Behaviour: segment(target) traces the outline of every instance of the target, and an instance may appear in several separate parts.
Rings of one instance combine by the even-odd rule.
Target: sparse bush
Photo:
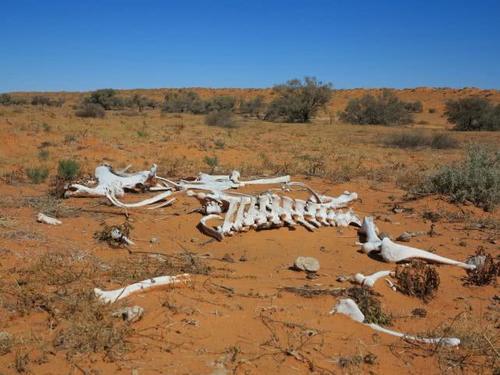
[[[231,96],[216,96],[206,101],[205,107],[207,112],[222,111],[232,112],[234,108],[236,103],[236,98]]]
[[[45,181],[49,174],[49,172],[47,168],[43,167],[36,167],[32,168],[27,168],[26,173],[32,184],[37,184],[41,183]]]
[[[162,109],[163,112],[170,113],[186,113],[201,114],[206,113],[206,103],[200,98],[198,94],[192,91],[184,90],[179,90],[174,92],[170,92],[165,95],[165,100]]]
[[[257,96],[257,97],[247,100],[249,101],[241,100],[239,108],[239,112],[244,115],[253,116],[259,118],[260,118],[261,114],[264,109],[265,105],[262,96]]]
[[[421,113],[423,110],[423,106],[421,102],[420,101],[417,101],[413,102],[405,102],[405,108],[408,112],[413,113]]]
[[[433,114],[437,112],[435,108],[429,108],[428,111],[428,113]]]
[[[284,84],[275,86],[273,90],[277,96],[269,105],[264,118],[271,121],[279,121],[305,123],[310,121],[311,117],[315,115],[319,109],[327,104],[331,97],[332,87],[330,83],[324,84],[313,77],[305,77],[303,81],[296,79],[291,80]]]
[[[426,264],[425,262],[418,260],[413,260],[408,264],[402,265],[398,265],[396,269],[395,276],[397,283],[397,289],[407,295],[416,297],[421,299],[425,302],[427,302],[434,297],[440,283],[440,278],[435,266]]]
[[[209,157],[210,156],[205,156],[203,160],[211,169],[212,172],[216,169],[219,163],[217,156]]]
[[[235,127],[236,125],[233,114],[227,110],[223,110],[219,111],[214,111],[205,116],[205,123],[210,126],[216,126],[228,128]]]
[[[60,160],[58,166],[58,177],[59,177],[67,181],[75,179],[80,173],[80,166],[78,162],[72,159],[68,159],[66,160]]]
[[[441,133],[434,134],[429,136],[418,132],[412,131],[414,132],[405,132],[387,135],[384,140],[385,145],[392,147],[396,147],[405,149],[410,148],[417,148],[430,147],[434,149],[446,149],[458,147],[458,141],[447,134]]]
[[[455,124],[454,130],[467,131],[490,130],[496,131],[500,130],[500,104],[496,105],[491,104],[488,100],[476,97],[471,97],[455,100],[446,101],[446,109],[444,113],[446,115],[449,122]]]
[[[419,193],[436,193],[445,195],[450,197],[452,201],[461,203],[469,201],[486,210],[492,210],[500,201],[500,153],[487,151],[483,146],[476,145],[469,148],[466,158],[462,162],[449,166],[442,167],[439,171],[422,183],[417,189]]]
[[[14,97],[9,94],[0,94],[0,105],[18,105],[27,104],[27,100],[23,98],[15,97]]]
[[[89,97],[86,97],[83,102],[90,104],[97,104],[106,110],[109,110],[118,108],[122,108],[124,105],[124,100],[116,95],[116,90],[112,89],[101,89],[95,91],[91,93]]]
[[[103,107],[99,104],[91,103],[82,103],[76,111],[75,114],[76,116],[86,118],[103,118],[105,115],[105,111]]]
[[[37,95],[31,98],[31,105],[35,105],[35,106],[39,105],[46,106],[56,106],[61,107],[64,103],[64,99],[54,100],[46,96],[41,95]]]
[[[41,149],[38,154],[38,158],[41,160],[47,160],[49,156],[49,151],[46,149]]]
[[[138,94],[136,94],[129,98],[124,100],[124,105],[128,107],[131,107],[136,108],[141,112],[146,108],[155,108],[158,104],[157,102],[152,99],[146,97]]]
[[[394,93],[388,90],[384,90],[382,94],[376,97],[372,95],[368,94],[358,99],[351,99],[347,105],[344,111],[339,114],[341,120],[345,122],[354,124],[385,125],[398,125],[411,123],[413,120],[413,115],[407,111],[406,103],[398,99]]]

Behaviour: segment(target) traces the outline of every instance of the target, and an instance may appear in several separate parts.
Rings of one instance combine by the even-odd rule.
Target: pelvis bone
[[[404,334],[396,331],[390,330],[373,323],[364,323],[365,317],[354,300],[350,299],[341,299],[330,312],[331,314],[338,313],[346,315],[353,320],[366,325],[377,331],[402,338],[408,340],[430,344],[442,344],[448,346],[458,346],[460,343],[460,339],[456,338],[448,338],[444,337],[438,338],[425,338]]]
[[[198,227],[202,232],[219,240],[239,232],[243,232],[253,229],[267,229],[285,226],[292,227],[299,224],[311,231],[322,226],[347,226],[351,224],[361,225],[359,218],[350,210],[344,211],[336,210],[330,206],[334,198],[329,198],[324,204],[311,200],[306,201],[269,193],[265,193],[258,196],[236,195],[218,192],[214,194],[200,193],[188,191],[188,195],[193,196],[199,200],[203,207],[199,211],[208,215],[201,219]],[[225,212],[224,222],[216,228],[209,226],[207,222],[212,219],[223,219],[219,214]]]

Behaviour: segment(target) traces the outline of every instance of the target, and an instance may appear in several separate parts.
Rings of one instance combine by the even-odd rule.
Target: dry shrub
[[[380,301],[377,297],[377,294],[370,289],[363,287],[352,287],[346,290],[346,295],[354,300],[364,315],[366,323],[373,323],[386,326],[391,325],[392,321],[392,316],[383,312]]]
[[[121,247],[127,244],[123,237],[128,238],[133,227],[127,220],[123,223],[118,225],[112,225],[110,226],[104,223],[103,224],[103,229],[94,233],[94,238],[100,241],[106,242],[112,247]],[[113,237],[112,233],[113,231],[121,233],[121,237]]]
[[[496,284],[496,279],[499,274],[500,276],[500,261],[495,261],[491,255],[491,254],[485,252],[482,247],[476,251],[475,255],[468,259],[468,263],[471,262],[477,266],[476,269],[467,271],[467,275],[465,278],[465,285],[473,285],[480,286],[492,284]]]
[[[10,352],[14,343],[14,340],[12,336],[6,332],[0,332],[0,356],[6,354]]]
[[[440,284],[440,279],[435,267],[418,260],[412,260],[408,265],[399,265],[396,269],[395,277],[397,280],[397,288],[403,293],[407,295],[419,298],[426,302],[433,298]]]

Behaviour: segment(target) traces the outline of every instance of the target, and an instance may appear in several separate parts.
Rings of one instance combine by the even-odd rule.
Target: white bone
[[[295,223],[292,216],[293,208],[293,203],[294,203],[293,199],[289,197],[283,196],[282,199],[282,207],[280,213],[280,217],[283,222],[289,226],[293,226],[296,224]]]
[[[353,192],[346,191],[337,197],[332,197],[324,195],[314,195],[308,199],[311,201],[324,204],[329,208],[334,208],[334,209],[347,207],[351,202],[355,201],[358,197],[357,193]]]
[[[229,200],[229,207],[224,219],[224,221],[221,228],[220,227],[220,232],[224,234],[225,235],[231,235],[232,231],[233,223],[233,217],[238,209],[240,201],[240,199],[238,198],[225,198]]]
[[[256,222],[257,226],[260,227],[267,226],[268,223],[267,218],[267,208],[270,201],[270,198],[268,194],[263,194],[258,197],[258,203],[259,207],[258,216]]]
[[[183,283],[190,281],[190,274],[182,274],[175,276],[162,276],[149,279],[138,282],[119,289],[108,291],[104,291],[96,287],[94,290],[95,295],[104,303],[113,303],[119,300],[127,297],[133,293],[147,289],[162,286],[184,282]]]
[[[134,245],[135,243],[129,239],[117,228],[113,228],[110,234],[112,239],[118,242],[119,242],[123,241],[129,245]]]
[[[111,193],[107,193],[106,196],[110,202],[119,207],[124,208],[134,208],[143,207],[163,200],[173,194],[171,191],[166,191],[147,199],[138,202],[132,203],[124,203],[120,201]],[[172,199],[167,201],[168,202],[153,208],[159,208],[171,203],[176,199]]]
[[[243,223],[244,226],[249,227],[256,228],[256,220],[258,215],[258,211],[256,207],[257,203],[257,197],[253,196],[249,198],[251,199],[251,201],[247,212],[245,213]]]
[[[316,212],[316,218],[320,223],[321,225],[326,226],[331,226],[330,222],[328,222],[327,217],[327,206],[323,204],[321,204],[318,206],[318,210]]]
[[[394,272],[392,271],[379,271],[375,273],[368,276],[366,276],[360,273],[357,273],[354,275],[352,280],[356,283],[360,285],[365,286],[372,288],[377,280],[383,277],[390,276],[394,276]]]
[[[358,230],[358,233],[364,234],[366,237],[366,243],[356,243],[362,246],[362,250],[366,253],[376,250],[380,249],[382,242],[377,233],[378,232],[377,228],[374,223],[373,217],[367,216],[369,217],[365,217],[361,226]]]
[[[42,213],[38,213],[37,217],[37,221],[41,223],[43,223],[51,225],[59,225],[63,223],[59,220],[55,218],[50,217]]]
[[[294,209],[292,212],[292,218],[298,223],[302,225],[308,229],[308,230],[313,231],[316,227],[310,224],[305,220],[304,216],[305,206],[306,202],[302,200],[298,199],[295,199],[294,204]]]
[[[236,213],[236,217],[233,224],[233,228],[232,229],[237,232],[238,232],[242,231],[243,227],[243,223],[245,211],[247,207],[251,202],[251,199],[248,197],[241,197],[240,199],[238,208]]]
[[[275,194],[272,194],[271,196],[269,209],[271,210],[267,217],[269,222],[274,226],[282,226],[282,222],[280,217],[281,209],[280,203],[281,201],[281,197]]]
[[[223,237],[223,234],[219,231],[212,227],[207,224],[207,221],[213,219],[218,219],[222,220],[223,219],[221,216],[214,214],[208,214],[210,215],[203,216],[200,220],[198,227],[202,233],[203,233],[220,241],[222,241]]]
[[[358,226],[361,226],[361,222],[359,218],[355,215],[351,208],[350,210],[344,211],[346,212],[340,210],[338,211],[334,211],[334,213],[329,215],[328,218],[333,220],[335,222],[336,226],[346,227],[352,224],[354,224]]]
[[[317,227],[321,227],[321,225],[316,219],[316,213],[319,204],[314,202],[307,202],[305,206],[304,217],[308,222]]]
[[[91,196],[93,197],[106,196],[107,193],[111,193],[116,196],[123,196],[125,189],[135,189],[137,186],[146,185],[156,176],[157,165],[153,164],[152,168],[148,171],[143,171],[132,174],[128,174],[125,176],[117,174],[112,169],[110,166],[104,165],[98,166],[95,170],[95,176],[97,180],[97,186],[93,187],[89,187],[79,184],[70,184],[65,193],[65,197],[78,196]]]
[[[341,299],[330,312],[330,314],[338,313],[346,315],[355,321],[366,325],[377,331],[381,332],[408,340],[420,342],[428,344],[442,344],[448,346],[456,346],[460,345],[460,339],[443,337],[439,338],[424,338],[413,336],[390,330],[373,323],[364,323],[365,317],[354,300],[350,299]]]
[[[419,249],[394,243],[387,237],[382,240],[380,255],[385,260],[383,261],[395,263],[405,260],[414,259],[423,259],[434,263],[438,263],[457,266],[469,270],[473,270],[477,266],[457,261],[447,258]]]

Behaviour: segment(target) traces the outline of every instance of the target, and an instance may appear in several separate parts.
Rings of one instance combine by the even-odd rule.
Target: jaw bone
[[[133,190],[140,186],[144,186],[149,187],[156,176],[157,167],[154,163],[150,170],[125,175],[114,172],[110,166],[105,165],[98,166],[95,170],[95,176],[97,180],[97,186],[93,187],[89,187],[79,184],[70,184],[65,193],[65,197],[69,197],[73,196],[78,197],[84,196],[95,197],[105,196],[109,192],[116,196],[122,197],[126,189]]]
[[[114,290],[108,291],[104,291],[98,288],[94,288],[94,293],[99,299],[105,303],[113,303],[130,295],[130,294],[150,288],[162,286],[184,282],[183,283],[190,281],[190,274],[182,274],[175,276],[162,276],[149,279],[141,281],[137,283],[131,284],[125,287]]]
[[[405,339],[429,344],[442,344],[448,346],[458,346],[460,343],[460,339],[456,338],[448,338],[444,337],[438,338],[424,338],[413,336],[390,330],[373,323],[364,323],[365,317],[354,300],[350,299],[341,299],[330,312],[330,314],[338,313],[346,315],[355,321],[362,323],[377,331]]]
[[[406,260],[414,259],[415,258],[429,261],[435,263],[458,266],[467,270],[472,270],[476,268],[476,265],[468,264],[444,257],[419,249],[394,243],[387,237],[382,240],[382,241],[380,254],[385,261],[395,263]]]

